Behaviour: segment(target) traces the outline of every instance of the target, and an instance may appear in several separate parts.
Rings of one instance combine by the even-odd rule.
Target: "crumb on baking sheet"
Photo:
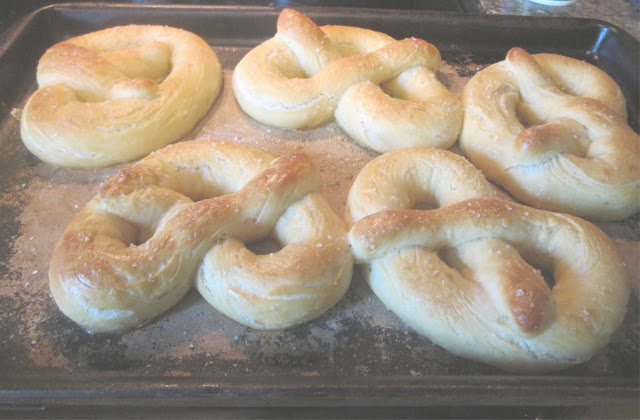
[[[210,306],[193,290],[172,309],[140,329],[121,335],[87,334],[59,312],[48,289],[48,264],[55,244],[72,217],[93,197],[99,184],[113,174],[117,167],[100,170],[73,170],[57,169],[32,160],[24,165],[23,174],[13,174],[15,187],[0,199],[6,219],[12,219],[9,234],[12,245],[2,273],[0,292],[0,325],[4,334],[0,339],[0,353],[5,356],[0,368],[16,373],[35,368],[72,374],[112,373],[135,376],[146,375],[189,376],[299,375],[304,376],[335,375],[389,375],[422,376],[437,374],[492,374],[495,369],[457,358],[410,330],[380,302],[357,274],[346,296],[330,311],[314,321],[286,331],[262,332],[245,327],[223,316]],[[231,68],[247,49],[216,48],[225,66],[223,90],[210,113],[186,139],[216,139],[244,143],[275,155],[301,150],[309,155],[321,173],[324,193],[338,215],[342,217],[348,191],[356,175],[376,154],[353,143],[334,122],[311,130],[286,130],[265,126],[244,115],[235,102],[231,89]],[[638,347],[636,329],[628,328],[614,336],[615,345],[600,355],[585,369],[591,374],[616,373],[615,358]],[[477,66],[470,57],[462,57],[460,62],[443,63],[440,78],[453,92],[460,93],[466,77]],[[637,323],[637,305],[635,301],[631,324]],[[18,143],[18,131],[15,127],[12,134]]]

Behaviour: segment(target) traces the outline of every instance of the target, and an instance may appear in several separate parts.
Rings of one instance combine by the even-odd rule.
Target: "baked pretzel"
[[[436,76],[441,60],[439,51],[426,41],[414,38],[398,41],[382,33],[360,28],[343,26],[318,26],[306,16],[294,10],[284,9],[279,16],[276,35],[249,52],[235,68],[233,76],[233,90],[240,107],[253,118],[268,125],[287,128],[307,128],[323,124],[333,119],[356,141],[379,152],[383,152],[406,146],[430,146],[447,148],[456,142],[462,123],[462,106],[460,100],[438,81]],[[392,96],[384,93],[379,84]]]
[[[39,158],[53,165],[69,167],[102,167],[134,160],[179,139],[193,129],[199,120],[207,114],[220,90],[222,81],[221,66],[215,53],[204,40],[192,33],[179,29],[162,26],[139,26],[131,25],[111,28],[87,34],[58,43],[48,49],[39,61],[37,72],[38,88],[27,101],[21,116],[21,136],[26,147]]]
[[[334,305],[347,290],[352,274],[352,258],[344,224],[319,194],[319,175],[305,154],[292,154],[275,159],[269,154],[235,143],[208,141],[190,141],[171,145],[116,173],[105,182],[96,196],[79,213],[68,226],[54,251],[49,272],[52,293],[62,312],[85,329],[96,332],[117,332],[140,326],[173,306],[194,285],[213,306],[240,323],[259,329],[278,329],[296,325],[317,317]],[[284,246],[280,251],[257,256],[246,249],[244,243],[262,240],[271,235]]]
[[[549,210],[566,212],[593,220],[606,221],[622,220],[638,212],[640,205],[640,137],[627,125],[625,99],[619,87],[606,73],[592,65],[567,57],[549,54],[530,55],[520,48],[513,48],[508,53],[505,61],[492,65],[476,74],[465,87],[463,93],[465,117],[459,144],[463,153],[491,179],[500,184],[518,199],[533,206]]]
[[[462,158],[446,151],[407,149],[388,153],[372,161],[358,176],[349,194],[349,217],[356,221],[348,235],[357,264],[363,264],[363,276],[377,296],[410,327],[455,354],[512,371],[534,373],[563,368],[585,361],[606,344],[625,316],[629,290],[625,268],[609,238],[592,224],[572,216],[535,209],[506,200],[484,179],[481,173]],[[430,210],[410,210],[417,203],[426,201],[437,206]],[[545,277],[553,277],[552,288],[548,286]]]

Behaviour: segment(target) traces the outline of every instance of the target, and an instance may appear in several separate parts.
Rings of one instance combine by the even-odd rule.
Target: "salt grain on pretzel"
[[[27,101],[21,117],[21,136],[26,147],[39,158],[54,165],[69,167],[101,167],[134,160],[179,139],[188,133],[209,110],[220,90],[222,79],[220,63],[215,53],[204,40],[192,33],[179,29],[161,26],[140,26],[132,25],[111,28],[69,39],[50,47],[40,60],[37,71],[38,89]]]
[[[550,54],[530,55],[520,48],[514,48],[508,53],[505,61],[492,65],[476,74],[465,87],[463,93],[465,116],[459,144],[465,155],[491,179],[496,181],[518,199],[533,206],[549,210],[566,212],[593,220],[606,221],[622,220],[638,212],[640,208],[640,137],[627,125],[625,99],[619,87],[606,73],[592,65],[567,57]]]
[[[285,128],[307,128],[326,123],[334,118],[343,129],[358,142],[379,152],[410,146],[429,146],[447,148],[456,142],[462,123],[462,107],[459,99],[440,83],[436,77],[441,59],[439,51],[426,41],[414,38],[398,41],[382,33],[360,28],[341,26],[318,26],[302,13],[285,8],[278,19],[276,36],[250,51],[235,68],[233,76],[233,90],[238,103],[245,112],[262,123]]]
[[[96,332],[115,332],[137,327],[161,314],[179,301],[194,284],[207,300],[226,315],[246,325],[261,329],[279,329],[299,324],[319,316],[334,305],[346,292],[352,276],[352,258],[344,224],[319,193],[319,175],[305,154],[292,154],[275,159],[269,154],[235,143],[208,141],[190,141],[168,146],[113,175],[68,226],[54,251],[49,273],[51,290],[60,310],[84,328]],[[282,250],[264,255],[256,255],[245,248],[244,243],[262,240],[271,236],[282,244]]]
[[[625,268],[610,239],[595,226],[576,217],[535,209],[504,200],[476,169],[462,158],[447,151],[428,149],[408,149],[387,153],[372,161],[358,176],[349,195],[349,220],[356,220],[348,235],[356,261],[363,265],[364,277],[378,297],[409,326],[455,354],[516,372],[537,373],[564,368],[586,361],[606,345],[626,314],[629,286]],[[423,201],[437,208],[430,210],[410,210]]]

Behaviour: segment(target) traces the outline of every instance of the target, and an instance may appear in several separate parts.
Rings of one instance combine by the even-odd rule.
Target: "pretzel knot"
[[[534,373],[567,367],[587,360],[606,344],[625,316],[629,290],[625,269],[609,238],[592,224],[575,217],[532,208],[502,199],[481,173],[462,158],[446,151],[407,149],[383,155],[365,167],[354,183],[349,196],[349,213],[355,221],[348,235],[357,264],[363,264],[363,275],[377,296],[409,326],[455,354],[513,371]],[[425,201],[437,208],[429,210],[411,210],[414,205]]]
[[[492,65],[476,74],[463,89],[465,117],[459,145],[465,155],[491,179],[499,183],[518,199],[533,206],[549,210],[566,212],[594,220],[610,221],[628,218],[640,210],[640,137],[627,125],[625,99],[619,87],[606,73],[591,65],[571,58],[549,54],[530,55],[520,48],[513,48],[508,53],[505,61]]]
[[[406,146],[429,146],[447,148],[456,142],[462,123],[462,106],[460,100],[438,81],[437,74],[441,60],[439,51],[428,42],[414,38],[398,41],[382,33],[360,28],[341,26],[318,26],[302,13],[285,8],[279,16],[276,36],[250,51],[235,68],[233,76],[233,89],[238,103],[245,112],[262,123],[285,128],[304,128],[317,126],[333,119],[356,141],[379,152],[383,152]]]
[[[222,81],[221,66],[215,53],[204,40],[192,33],[179,29],[161,26],[138,26],[132,25],[107,29],[73,38],[56,44],[47,50],[39,62],[37,72],[38,89],[27,101],[21,117],[21,136],[26,147],[39,158],[53,165],[75,167],[101,167],[134,160],[179,139],[193,129],[199,120],[207,114],[220,90]]]
[[[344,224],[319,193],[319,175],[305,154],[292,154],[275,159],[269,154],[234,143],[207,141],[190,141],[168,146],[112,176],[69,225],[54,251],[50,268],[50,286],[57,304],[66,315],[86,329],[98,332],[115,332],[137,327],[169,309],[194,285],[213,306],[238,322],[259,329],[279,329],[299,324],[319,316],[335,304],[347,290],[352,274],[352,258]],[[259,241],[270,236],[283,246],[279,251],[258,256],[247,249],[243,243]]]

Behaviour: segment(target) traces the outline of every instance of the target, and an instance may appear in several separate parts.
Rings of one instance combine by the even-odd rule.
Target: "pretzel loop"
[[[499,183],[517,198],[528,204],[549,210],[566,212],[595,220],[622,220],[638,212],[640,208],[640,137],[626,124],[626,107],[624,97],[616,83],[605,73],[593,66],[570,58],[549,54],[530,55],[520,48],[513,48],[507,55],[506,60],[488,67],[474,76],[464,88],[463,95],[466,116],[460,139],[460,147],[464,154],[491,179]]]
[[[256,255],[247,249],[242,242],[234,238],[220,242],[207,253],[196,278],[197,289],[217,309],[241,323],[260,329],[284,328],[315,318],[325,312],[328,306],[334,306],[336,296],[343,296],[349,284],[344,278],[351,278],[352,265],[345,263],[350,252],[347,241],[334,226],[341,223],[319,194],[308,196],[289,207],[274,226],[273,235],[282,248],[279,252],[262,255]]]
[[[299,225],[304,229],[307,223],[315,223],[311,232],[294,239],[303,265],[319,255],[317,243],[323,240],[323,253],[330,257],[309,273],[298,267],[298,278],[258,277],[253,282],[264,289],[281,287],[281,283],[288,281],[288,290],[283,291],[282,309],[273,311],[266,318],[260,311],[261,299],[269,299],[268,294],[259,289],[251,296],[240,297],[237,319],[246,325],[264,329],[285,328],[317,317],[336,303],[345,292],[351,277],[351,257],[344,226],[318,193],[319,177],[305,154],[293,154],[276,159],[265,153],[232,143],[195,141],[172,145],[115,174],[69,225],[54,252],[50,269],[51,289],[58,305],[65,314],[86,329],[106,332],[121,331],[139,326],[170,308],[192,287],[195,273],[199,271],[198,287],[213,304],[231,292],[222,285],[211,285],[206,278],[211,270],[215,271],[239,254],[252,256],[253,260],[246,264],[246,270],[259,270],[263,260],[269,258],[275,267],[293,267],[287,247],[271,256],[256,256],[244,247],[244,243],[265,239],[278,224]],[[223,280],[232,284],[245,278],[237,272],[226,272]],[[219,255],[219,262],[211,257],[198,269],[209,250]]]
[[[462,123],[462,108],[459,99],[440,83],[436,77],[441,59],[439,51],[426,41],[413,38],[398,41],[382,33],[359,28],[340,26],[318,26],[305,15],[290,9],[284,9],[279,17],[276,36],[255,48],[243,58],[234,71],[233,88],[238,103],[245,112],[262,123],[287,128],[307,128],[326,123],[335,117],[338,124],[355,140],[379,152],[383,152],[405,146],[425,145],[447,148],[456,142]]]
[[[189,132],[209,110],[220,90],[222,79],[220,64],[216,55],[207,43],[196,35],[179,29],[160,26],[145,26],[131,25],[111,28],[69,39],[50,47],[39,61],[37,73],[38,89],[25,104],[21,121],[21,136],[26,147],[39,158],[54,165],[76,167],[102,167],[133,160],[180,138]]]
[[[534,373],[563,368],[587,360],[606,344],[625,316],[629,285],[622,261],[608,237],[593,225],[575,217],[535,209],[505,200],[483,177],[481,173],[462,158],[450,152],[411,148],[392,152],[375,159],[362,170],[349,193],[349,219],[356,220],[348,234],[356,262],[364,264],[363,275],[377,296],[408,325],[453,353],[513,371]],[[429,210],[411,210],[428,195],[437,208]],[[401,199],[407,193],[413,200]]]

